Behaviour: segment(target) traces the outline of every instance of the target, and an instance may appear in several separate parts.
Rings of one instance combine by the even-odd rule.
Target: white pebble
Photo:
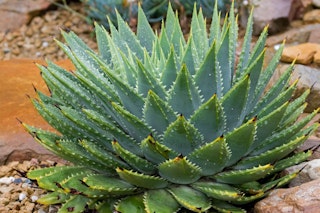
[[[21,201],[25,199],[26,198],[26,194],[24,193],[20,193],[19,196],[19,200]]]
[[[281,44],[278,44],[274,45],[274,50],[278,50],[281,46]]]
[[[49,45],[49,43],[45,41],[42,43],[42,47],[48,47]]]
[[[8,185],[14,181],[16,179],[13,177],[4,177],[0,178],[0,184],[7,184]]]
[[[33,195],[32,197],[31,195],[31,198],[32,202],[36,202],[38,200],[38,196]]]

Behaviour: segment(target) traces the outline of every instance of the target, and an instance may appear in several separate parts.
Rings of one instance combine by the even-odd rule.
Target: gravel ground
[[[38,198],[45,194],[46,192],[38,187],[36,183],[27,178],[26,177],[26,173],[30,170],[51,166],[62,165],[51,161],[47,161],[41,162],[36,159],[33,159],[29,161],[19,162],[15,161],[8,164],[0,167],[0,212],[11,213],[57,213],[59,206],[47,206],[41,205],[36,202]]]
[[[60,41],[64,41],[59,30],[72,30],[88,44],[91,48],[96,49],[96,44],[93,38],[93,26],[88,24],[76,14],[61,8],[57,8],[53,10],[47,11],[42,15],[34,17],[28,25],[24,25],[18,30],[14,32],[0,32],[0,60],[6,60],[14,58],[24,58],[41,59],[58,60],[67,58],[63,52],[54,41],[54,38]],[[81,3],[71,3],[70,6],[74,11],[84,14]]]

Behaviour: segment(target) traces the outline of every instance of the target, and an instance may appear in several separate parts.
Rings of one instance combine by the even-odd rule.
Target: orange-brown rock
[[[320,52],[320,44],[312,43],[302,43],[304,44],[294,45],[296,46],[291,46],[284,48],[281,58],[281,61],[284,62],[290,63],[296,59],[296,63],[305,64],[305,65],[308,64],[312,63],[314,60],[314,56],[318,53]]]
[[[320,51],[319,51],[317,52],[316,52],[315,56],[314,54],[313,62],[319,65],[320,65]]]
[[[35,63],[45,64],[45,61],[33,60],[29,60],[25,59],[21,60],[15,59],[17,60],[4,61],[0,61],[0,151],[0,165],[12,160],[25,160],[30,159],[33,157],[52,157],[48,151],[34,141],[34,140],[25,130],[17,119],[18,119],[28,124],[46,129],[50,129],[49,125],[41,117],[34,108],[28,96],[32,97],[36,97],[33,85],[40,90],[45,92],[48,91],[40,75],[40,72]],[[61,61],[57,63],[67,69],[73,68],[69,61]]]
[[[303,21],[306,23],[320,23],[320,9],[314,9],[316,10],[312,10],[306,13],[303,17]]]
[[[268,197],[260,201],[255,205],[254,210],[255,213],[287,213],[291,212],[300,213],[319,213],[320,207],[320,179],[318,179],[313,181],[306,183],[296,187],[285,189],[277,189],[271,192]]]

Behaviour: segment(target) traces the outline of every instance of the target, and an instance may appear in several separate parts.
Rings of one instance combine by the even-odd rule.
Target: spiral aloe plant
[[[67,44],[56,41],[69,57],[75,67],[75,71],[68,71],[50,62],[45,66],[39,66],[43,77],[51,93],[48,97],[38,90],[38,98],[32,101],[39,112],[58,132],[51,132],[23,124],[39,143],[57,155],[72,162],[72,166],[64,166],[45,168],[29,172],[28,177],[37,181],[39,186],[50,192],[37,202],[44,204],[62,204],[60,212],[83,212],[92,209],[99,212],[128,212],[169,213],[183,211],[204,212],[213,210],[222,211],[244,211],[241,206],[261,198],[274,188],[280,187],[295,177],[296,173],[281,177],[277,175],[285,168],[303,161],[311,155],[311,151],[293,153],[319,125],[305,126],[315,115],[317,111],[302,119],[296,120],[306,107],[305,100],[310,90],[295,99],[291,98],[298,82],[290,84],[289,79],[293,69],[292,64],[270,89],[266,91],[266,87],[278,63],[283,46],[277,51],[269,64],[263,66],[267,28],[263,32],[254,47],[250,49],[252,26],[252,14],[249,20],[239,60],[236,56],[238,29],[233,6],[222,27],[216,4],[209,33],[201,11],[194,10],[189,37],[185,40],[180,27],[178,18],[169,5],[166,20],[159,35],[153,32],[143,11],[139,8],[137,31],[135,35],[119,15],[117,30],[110,22],[110,33],[97,24],[95,30],[99,49],[98,54],[90,49],[72,32],[62,32]]]

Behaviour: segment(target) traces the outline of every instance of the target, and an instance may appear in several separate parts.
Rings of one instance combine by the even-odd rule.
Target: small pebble
[[[7,184],[8,185],[14,181],[16,179],[13,177],[4,177],[0,178],[0,184]]]
[[[32,197],[31,195],[31,198],[32,202],[36,202],[38,200],[38,196],[33,195]]]
[[[19,196],[19,201],[21,201],[25,199],[26,198],[26,194],[24,193],[20,193]]]
[[[21,178],[15,178],[13,182],[13,183],[18,184],[23,182]]]

